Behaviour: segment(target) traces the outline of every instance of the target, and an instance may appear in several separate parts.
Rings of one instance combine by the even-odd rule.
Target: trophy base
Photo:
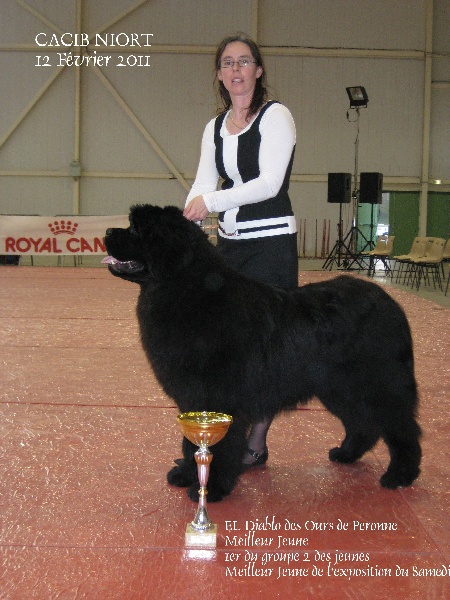
[[[186,527],[185,538],[185,546],[195,548],[216,548],[217,542],[217,526],[218,525],[214,524],[210,529],[202,531],[197,530],[193,527],[191,523],[188,523]]]

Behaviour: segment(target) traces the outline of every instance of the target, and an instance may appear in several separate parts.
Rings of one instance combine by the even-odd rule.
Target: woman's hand
[[[195,221],[201,221],[205,219],[209,213],[209,212],[205,205],[204,201],[203,196],[200,195],[193,198],[186,207],[183,214],[188,220]]]

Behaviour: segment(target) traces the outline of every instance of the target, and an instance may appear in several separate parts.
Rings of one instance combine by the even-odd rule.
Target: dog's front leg
[[[242,460],[247,446],[246,439],[246,434],[248,426],[247,420],[241,416],[235,416],[233,422],[224,438],[219,442],[210,448],[213,456],[210,466],[210,470],[207,485],[207,502],[218,502],[231,493],[236,484],[239,477],[243,470]],[[191,485],[187,491],[188,495],[193,501],[197,502],[199,497],[199,485],[197,476],[196,482]]]
[[[194,484],[198,487],[197,467],[194,456],[197,449],[197,447],[184,437],[182,444],[183,455],[183,459],[177,460],[177,466],[174,467],[168,472],[167,477],[168,483],[177,487],[188,487]]]

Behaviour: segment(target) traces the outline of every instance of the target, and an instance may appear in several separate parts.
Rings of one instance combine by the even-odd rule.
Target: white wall
[[[327,172],[353,172],[356,125],[347,120],[348,101],[345,86],[365,85],[369,96],[368,107],[360,110],[359,171],[376,171],[384,173],[385,189],[433,190],[436,178],[444,181],[443,191],[450,189],[448,122],[449,75],[448,0],[244,0],[232,0],[226,3],[211,0],[27,0],[26,5],[15,0],[2,0],[2,17],[0,21],[0,212],[12,214],[122,214],[133,201],[183,205],[188,185],[195,174],[203,126],[217,109],[213,88],[213,51],[221,38],[240,29],[254,36],[263,48],[271,89],[292,110],[299,133],[290,194],[298,219],[337,221],[337,206],[326,204]],[[57,53],[70,50],[65,48],[39,48],[35,42],[36,33],[95,32],[153,33],[152,48],[90,48],[112,56],[108,68],[74,67],[57,69]],[[150,67],[117,67],[118,56],[150,52]],[[431,75],[426,70],[427,14],[432,16],[433,46]],[[36,66],[36,54],[48,54],[53,66],[45,68]],[[73,179],[69,165],[74,159],[81,163],[81,178]],[[181,177],[174,179],[174,168]]]

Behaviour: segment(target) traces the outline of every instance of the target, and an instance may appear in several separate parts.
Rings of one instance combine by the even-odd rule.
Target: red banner
[[[34,216],[14,216],[0,215],[0,255],[99,255],[106,254],[104,239],[106,229],[110,227],[128,227],[128,216],[121,215],[105,216],[60,216],[56,217]]]

